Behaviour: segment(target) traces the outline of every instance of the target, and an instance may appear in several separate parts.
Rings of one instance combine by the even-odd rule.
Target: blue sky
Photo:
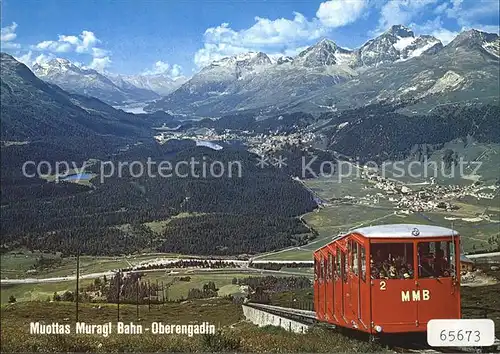
[[[122,74],[154,73],[164,72],[174,76],[184,75],[188,76],[211,61],[242,52],[262,50],[267,53],[293,55],[324,37],[330,38],[342,46],[355,48],[394,24],[407,25],[417,33],[433,34],[447,44],[461,30],[475,28],[498,33],[498,0],[339,0],[313,1],[253,0],[249,1],[233,0],[190,1],[148,0],[141,1],[125,0],[116,1],[96,0],[3,0],[1,17],[2,35],[2,49],[29,65],[56,57],[66,58],[80,65]]]

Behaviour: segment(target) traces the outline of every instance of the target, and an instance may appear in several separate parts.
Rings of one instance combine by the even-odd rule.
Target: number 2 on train
[[[381,281],[380,284],[380,290],[386,290],[386,283],[385,281]]]

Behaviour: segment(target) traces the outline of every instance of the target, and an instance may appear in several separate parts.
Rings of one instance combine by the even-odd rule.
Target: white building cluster
[[[374,196],[367,195],[365,198],[360,198],[360,203],[378,203],[380,199],[384,199],[395,204],[396,208],[400,209],[404,212],[420,212],[440,209],[449,211],[459,209],[449,201],[456,200],[469,196],[478,199],[493,199],[499,187],[495,185],[484,186],[477,183],[470,185],[440,185],[433,183],[422,186],[417,190],[410,187],[401,182],[386,178],[374,173],[366,173],[362,172],[361,178],[370,180],[374,183],[373,187],[386,193],[378,193]]]

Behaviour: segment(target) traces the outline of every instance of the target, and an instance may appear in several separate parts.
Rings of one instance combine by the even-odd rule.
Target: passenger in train
[[[375,253],[374,257],[375,265],[380,266],[384,260],[380,249],[378,249]]]
[[[379,249],[372,256],[370,259],[370,265],[371,271],[370,269],[371,278],[374,279],[379,279],[386,275],[384,274],[386,273],[382,274],[384,272],[383,267],[383,263],[384,259],[382,257],[382,253]]]
[[[424,259],[422,260],[421,258],[420,265],[420,277],[431,277],[434,275],[434,271],[432,266],[428,260]]]
[[[407,267],[409,276],[411,277],[409,278],[413,278],[414,275],[413,266],[411,263],[408,263]]]
[[[437,249],[433,260],[434,275],[437,277],[445,277],[449,276],[450,272],[448,268],[448,262],[444,255],[444,251],[440,249]]]
[[[370,262],[370,268],[371,278],[374,279],[380,279],[385,278],[385,272],[383,266],[382,260],[379,258],[377,258],[377,255],[380,256],[380,251],[376,251],[378,253],[371,257]],[[376,261],[373,259],[377,259]]]
[[[381,268],[379,274],[379,278],[377,279],[389,279],[387,272],[384,268]]]
[[[409,279],[413,278],[413,272],[411,264],[407,264],[404,266],[402,266],[398,274],[400,279]]]
[[[434,271],[433,267],[431,263],[433,258],[430,258],[428,243],[421,243],[423,244],[419,244],[418,250],[419,270],[419,277],[430,277],[434,276]]]
[[[380,278],[389,279],[390,279],[396,276],[396,272],[394,264],[391,264],[391,260],[387,259],[382,263],[381,274]]]
[[[376,279],[375,278],[374,276],[377,269],[376,270],[375,264],[373,258],[374,257],[370,257],[370,275],[372,279]]]
[[[388,273],[390,279],[396,279],[397,277],[397,270],[395,264],[391,264],[393,265],[390,265]]]
[[[370,259],[370,271],[372,279],[408,279],[413,278],[413,267],[411,263],[404,259],[404,257],[398,256],[396,258],[386,259],[377,264],[377,263],[374,259]]]
[[[398,269],[401,269],[404,265],[405,261],[403,257],[401,256],[397,256],[394,261],[395,264]]]
[[[405,274],[409,276],[408,273],[407,268],[404,266],[402,266],[402,267],[398,269],[398,278],[401,279],[405,279]]]

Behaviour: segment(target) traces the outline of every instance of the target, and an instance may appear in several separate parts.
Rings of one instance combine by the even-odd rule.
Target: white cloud
[[[208,28],[205,32],[204,37],[205,43],[230,45],[233,47],[240,46],[255,49],[263,47],[269,47],[298,41],[318,38],[325,33],[325,29],[318,20],[308,21],[301,13],[295,13],[293,20],[286,19],[282,18],[274,20],[259,17],[255,17],[255,24],[251,27],[240,31],[236,31],[230,28],[228,23],[224,23],[217,27]]]
[[[46,41],[42,41],[36,45],[36,49],[43,51],[46,51],[60,53],[66,53],[72,51],[72,46],[70,43],[66,42]]]
[[[100,43],[100,42],[95,36],[93,32],[84,30],[80,36],[80,38],[83,40],[77,44],[77,52],[85,53],[86,52],[93,48],[96,44]]]
[[[484,20],[491,19],[498,21],[498,14],[500,10],[500,5],[498,1],[486,0],[465,1],[461,0],[451,0],[448,4],[448,6],[445,12],[448,17],[456,20],[459,25],[463,27],[469,27],[473,24],[480,25]]]
[[[70,36],[63,35],[59,36],[59,41],[64,42],[70,43],[71,44],[75,46],[76,46],[80,43],[80,39],[76,36]]]
[[[479,24],[472,27],[470,27],[484,32],[500,34],[500,30],[499,26],[491,25],[481,25]]]
[[[420,15],[423,11],[428,10],[428,6],[436,4],[437,0],[390,0],[381,7],[379,22],[377,30],[378,33],[386,30],[392,25],[396,25],[401,24],[405,25],[411,22],[416,16]]]
[[[164,74],[172,78],[173,79],[183,76],[182,72],[182,68],[181,66],[177,64],[173,64],[172,67],[169,63],[162,61],[159,61],[155,62],[151,69],[145,70],[142,75],[153,75]]]
[[[16,43],[8,41],[2,41],[0,47],[3,49],[20,49],[21,47],[22,46],[18,43]]]
[[[56,57],[56,56],[50,53],[49,54],[45,54],[41,53],[43,54],[39,54],[35,59],[33,64],[43,64],[47,63],[51,60],[55,59]]]
[[[498,22],[498,14],[500,11],[500,5],[498,1],[484,0],[469,1],[457,0],[451,0],[445,12],[445,13],[448,18],[455,19],[459,26],[461,26],[464,31],[472,28],[492,33],[499,33],[499,25],[486,25],[482,23],[491,21]]]
[[[49,53],[46,57],[50,56],[54,57],[52,53],[69,53],[86,54],[92,57],[90,63],[86,66],[80,63],[80,67],[87,67],[101,72],[111,65],[110,52],[98,46],[101,42],[92,31],[83,30],[78,36],[72,35],[59,35],[57,40],[48,40],[42,41],[33,46],[31,50]]]
[[[26,53],[22,55],[18,56],[15,56],[15,59],[21,62],[30,68],[31,68],[36,64],[44,64],[50,61],[51,60],[56,58],[56,56],[51,53],[45,54],[43,53],[36,56],[31,50]]]
[[[176,64],[175,63],[172,67],[171,73],[171,77],[174,78],[176,78],[182,76],[182,67],[180,65]]]
[[[99,72],[104,72],[106,68],[110,66],[112,62],[110,58],[107,56],[103,57],[94,57],[88,67],[89,68],[93,69]]]
[[[152,72],[156,74],[168,72],[170,68],[170,66],[168,63],[161,61],[157,61],[154,65]]]
[[[96,47],[100,42],[93,32],[84,30],[79,36],[69,35],[59,35],[57,40],[45,40],[35,45],[33,49],[43,51],[58,53],[65,53],[74,52],[82,54],[87,54],[91,55],[95,58],[104,58],[108,52],[101,48]]]
[[[445,45],[452,41],[459,33],[460,32],[455,31],[451,31],[445,28],[440,28],[435,30],[430,34],[437,38]]]
[[[367,5],[367,0],[356,0],[352,1],[340,0],[330,0],[320,4],[315,17],[309,20],[301,13],[295,12],[292,19],[280,18],[273,20],[256,16],[254,25],[246,29],[238,30],[232,29],[227,22],[215,27],[208,28],[204,34],[204,46],[195,53],[194,62],[199,67],[203,67],[214,61],[225,57],[250,51],[264,51],[268,53],[289,53],[295,51],[297,47],[301,47],[328,34],[333,28],[342,27],[357,20],[362,14]]]
[[[15,32],[16,29],[18,25],[16,25],[18,24],[14,22],[9,26],[8,26],[1,28],[0,40],[3,41],[11,41],[15,39],[16,39],[17,35]]]
[[[443,23],[441,17],[437,16],[434,20],[429,20],[423,24],[417,24],[413,23],[409,25],[416,33],[421,34],[426,34],[431,35],[437,38],[445,45],[452,41],[460,32],[449,30],[443,27]]]
[[[449,5],[447,4],[449,3],[444,2],[436,7],[433,12],[434,14],[438,14],[439,15],[445,13],[447,10]]]
[[[450,0],[438,5],[433,12],[439,16],[422,24],[414,24],[409,25],[416,31],[422,34],[430,34],[441,40],[445,45],[454,39],[461,31],[465,31],[473,28],[487,32],[494,33],[499,33],[499,27],[494,25],[487,25],[481,24],[481,22],[498,15],[499,7],[498,1],[480,0],[474,1]],[[443,16],[449,19],[455,20],[460,30],[456,31],[445,28],[442,20]]]
[[[33,62],[33,55],[32,51],[28,51],[28,52],[22,55],[18,56],[14,56],[15,59],[29,67],[31,67]]]
[[[108,51],[104,50],[105,49],[93,47],[92,50],[92,56],[96,58],[101,58],[106,56],[107,54],[108,56]]]
[[[30,67],[36,64],[43,64],[57,57],[55,54],[70,53],[86,54],[91,56],[91,60],[89,65],[85,66],[79,62],[74,62],[78,66],[91,68],[102,72],[112,63],[108,51],[97,46],[100,42],[93,32],[84,30],[79,36],[69,35],[59,35],[57,40],[45,40],[31,46],[29,51],[22,53],[17,52],[16,59]],[[17,37],[15,31],[17,27],[17,23],[12,23],[12,25],[2,28],[1,32],[2,48],[19,48],[19,46],[13,46],[13,40]]]
[[[317,17],[325,26],[333,28],[343,26],[353,22],[361,16],[367,5],[365,0],[346,1],[340,0],[334,0],[321,3],[316,15]]]
[[[282,52],[284,53],[279,53],[280,55],[285,56],[293,57],[297,55],[301,52],[308,48],[309,46],[305,45],[307,46],[300,46],[295,48],[291,48],[284,51]]]
[[[0,31],[0,45],[2,49],[17,49],[21,47],[22,46],[18,43],[13,42],[17,37],[16,31],[17,27],[17,23],[13,22],[10,26],[2,27]]]

